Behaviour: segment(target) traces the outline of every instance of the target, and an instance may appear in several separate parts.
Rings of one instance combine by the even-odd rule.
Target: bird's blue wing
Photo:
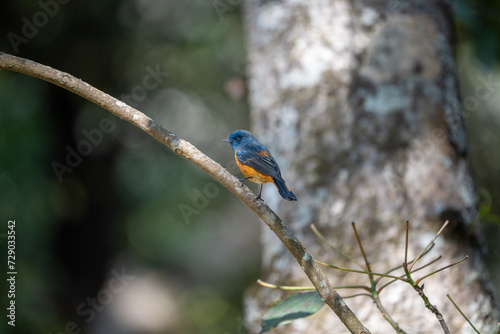
[[[246,165],[250,167],[263,174],[282,180],[280,170],[278,165],[267,149],[260,147],[251,147],[253,148],[238,150],[236,153],[237,158],[241,163]]]

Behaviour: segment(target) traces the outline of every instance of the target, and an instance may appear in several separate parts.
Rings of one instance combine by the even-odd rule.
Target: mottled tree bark
[[[263,197],[291,227],[315,258],[333,264],[359,269],[322,245],[310,231],[309,225],[314,222],[332,243],[362,260],[350,223],[355,221],[373,270],[381,273],[402,263],[404,258],[404,220],[410,220],[410,240],[409,257],[415,257],[445,221],[450,219],[450,224],[429,257],[443,256],[434,269],[470,255],[465,263],[425,280],[425,292],[442,313],[452,333],[472,333],[470,328],[445,296],[449,293],[482,333],[493,333],[499,317],[482,257],[478,223],[476,219],[476,195],[469,171],[454,57],[454,29],[448,1],[374,1],[352,0],[279,1],[247,0],[244,7],[248,41],[250,89],[253,131],[272,152],[280,165],[285,179],[298,198],[298,202],[283,202],[272,187],[265,187]],[[412,288],[397,282],[382,292],[381,302],[407,333],[441,333],[441,326]],[[262,238],[263,252],[263,280],[281,285],[308,285],[308,280],[278,239],[264,226]],[[348,332],[330,310],[325,308],[316,315],[275,329],[274,333],[344,333]],[[364,296],[346,300],[362,322],[374,333],[395,332],[382,317],[371,300]],[[262,313],[282,292],[254,286],[249,290],[246,300],[247,318],[252,326],[252,332],[257,331]],[[333,285],[369,284],[366,276],[329,270],[328,274]],[[351,295],[352,291],[339,290],[342,295]]]

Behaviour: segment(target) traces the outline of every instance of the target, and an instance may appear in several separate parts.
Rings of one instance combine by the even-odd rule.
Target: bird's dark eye
[[[234,141],[238,141],[239,139],[239,137],[235,137],[234,140]]]

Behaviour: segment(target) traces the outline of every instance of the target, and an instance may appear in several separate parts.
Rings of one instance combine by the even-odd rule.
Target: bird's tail
[[[278,190],[280,195],[286,200],[293,201],[297,201],[297,199],[296,197],[290,189],[288,188],[283,180],[280,180],[276,178],[273,178],[275,184]]]

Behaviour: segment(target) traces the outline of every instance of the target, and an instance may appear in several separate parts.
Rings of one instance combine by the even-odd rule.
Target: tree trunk
[[[272,186],[264,187],[263,197],[289,225],[315,258],[338,266],[360,269],[321,243],[308,227],[314,223],[330,242],[362,262],[362,258],[350,223],[355,222],[373,271],[384,272],[403,263],[404,257],[405,219],[410,221],[408,259],[416,257],[447,219],[450,224],[420,265],[442,254],[442,259],[428,269],[414,274],[414,279],[469,255],[469,260],[426,279],[424,292],[442,313],[451,333],[473,333],[470,327],[445,296],[449,293],[481,333],[492,333],[496,327],[499,315],[482,257],[476,209],[476,196],[466,157],[467,151],[454,58],[454,28],[448,1],[373,1],[351,0],[279,1],[247,0],[244,7],[248,41],[251,115],[254,133],[273,153],[289,186],[298,197],[298,202],[283,201]],[[381,292],[381,301],[392,317],[408,333],[442,333],[437,317],[426,309],[423,301],[409,285],[397,282]],[[310,285],[306,277],[286,250],[268,229],[262,231],[263,261],[262,279],[271,283],[285,285]],[[347,333],[346,329],[329,309],[325,308],[318,314],[277,328],[272,333]],[[247,319],[253,332],[258,332],[262,314],[282,292],[261,287],[251,287],[246,298]],[[364,324],[374,333],[395,332],[370,299],[363,296],[345,300]],[[368,276],[325,269],[333,286],[369,284]],[[363,291],[339,290],[341,296],[351,295]]]

